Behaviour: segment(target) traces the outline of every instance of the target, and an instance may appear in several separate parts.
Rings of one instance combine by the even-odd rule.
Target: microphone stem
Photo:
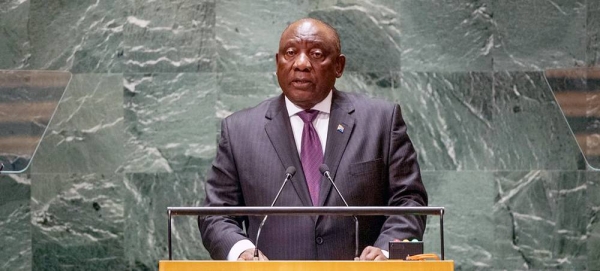
[[[260,234],[264,224],[265,224],[266,220],[268,217],[268,215],[265,215],[259,226],[257,233],[255,249],[254,254],[254,260],[258,260],[259,259],[259,255],[258,244]],[[270,207],[273,207],[279,197],[281,192],[285,185],[288,180],[292,178],[292,174],[287,173],[283,183],[276,195]]]
[[[360,256],[359,253],[359,224],[358,220],[356,216],[353,216],[355,223],[355,258],[357,258]]]
[[[329,172],[324,173],[328,176],[325,176],[328,178],[336,191],[342,200],[344,204],[348,207],[349,206],[345,199],[344,198],[335,184],[335,182],[333,182],[331,177],[330,176]]]
[[[261,223],[259,226],[257,234],[255,250],[254,251],[254,260],[258,260],[259,258],[258,242],[261,231],[264,224],[268,216],[269,215],[265,215],[265,216],[261,222]]]
[[[358,258],[359,256],[359,249],[358,251],[359,245],[359,224],[358,220],[356,216],[352,216],[354,220],[355,224],[355,257]],[[333,186],[337,193],[340,197],[345,205],[348,207],[350,206],[348,204],[337,187],[335,183],[332,179],[329,172],[327,170],[324,174]]]

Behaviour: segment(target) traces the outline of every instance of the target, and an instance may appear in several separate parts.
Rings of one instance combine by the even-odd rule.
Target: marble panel
[[[335,88],[342,91],[361,93],[373,98],[386,100],[395,103],[402,103],[402,97],[400,95],[400,72],[345,72],[342,77],[336,80]]]
[[[31,48],[31,55],[26,67],[33,69],[69,70],[75,73],[90,73],[121,72],[123,62],[119,59],[122,54],[123,31],[128,11],[132,8],[129,1],[105,1],[93,0],[71,1],[57,1],[31,0],[28,24],[28,37]]]
[[[31,270],[32,253],[31,250],[30,198],[31,192],[31,182],[29,176],[22,174],[15,174],[11,175],[0,175],[0,243],[3,244],[0,248],[0,270]]]
[[[587,35],[586,62],[587,66],[591,66],[594,67],[600,65],[600,2],[596,1],[586,1],[587,9],[587,14],[586,29]]]
[[[219,87],[216,109],[217,118],[222,119],[237,111],[247,108],[256,106],[261,102],[268,98],[280,95],[282,92],[278,84],[276,76],[274,72],[260,72],[252,73],[241,72],[237,73],[218,73],[218,89]]]
[[[495,172],[495,181],[497,185],[497,195],[494,207],[495,237],[496,252],[494,256],[494,266],[499,269],[514,270],[556,270],[560,269],[571,270],[585,270],[588,253],[586,241],[587,237],[587,227],[590,220],[590,210],[587,206],[588,193],[585,175],[583,171],[516,171],[512,172]]]
[[[157,270],[159,260],[168,259],[168,241],[167,226],[168,222],[167,207],[186,206],[201,206],[205,196],[204,187],[205,176],[201,173],[188,173],[137,173],[127,174],[125,182],[126,189],[125,200],[126,209],[125,214],[126,219],[125,228],[125,257],[128,264],[128,270]],[[203,247],[197,223],[197,217],[191,216],[173,216],[172,230],[173,260],[189,260],[210,259],[209,254]],[[203,163],[201,172],[205,172],[210,163]]]
[[[495,45],[493,32],[495,15],[487,1],[469,0],[427,0],[423,1],[401,0],[398,19],[401,27],[402,61],[402,71],[448,72],[453,71],[492,71],[492,51]]]
[[[123,84],[121,75],[78,74],[73,76],[69,84],[54,116],[32,162],[31,173],[108,173],[115,172],[123,163],[125,156],[123,148],[125,140],[123,122]]]
[[[494,34],[493,67],[494,71],[538,71],[549,68],[579,67],[585,65],[586,53],[586,2],[594,2],[582,0],[534,0],[518,1],[503,0],[491,2],[495,29]]]
[[[160,0],[156,1],[144,0],[129,0],[133,10],[128,14],[124,28],[124,42],[122,55],[125,72],[214,72],[216,56],[214,27],[215,23],[215,2],[208,0],[197,1],[175,0]]]
[[[219,55],[218,72],[234,72],[238,71],[259,72],[275,71],[275,61],[274,56],[278,49],[280,35],[288,24],[303,17],[311,17],[320,19],[334,26],[338,31],[342,44],[342,52],[347,56],[346,71],[384,71],[400,69],[400,30],[396,19],[398,7],[395,1],[379,1],[375,4],[371,1],[310,1],[306,0],[292,1],[268,1],[262,0],[249,2],[239,1],[218,1],[217,6],[217,24],[216,31]]]
[[[30,47],[28,35],[27,23],[29,19],[30,1],[28,0],[10,0],[0,2],[0,69],[21,69],[26,65],[29,55],[29,51]]]
[[[423,170],[464,170],[495,169],[493,148],[496,143],[492,140],[494,136],[491,132],[494,125],[492,99],[493,74],[469,72],[445,73],[401,72],[400,88],[398,92],[399,102],[403,110],[403,115],[412,131],[410,135],[412,140],[419,150],[419,162]]]
[[[254,72],[262,72],[275,71],[275,54],[278,49],[280,34],[289,23],[306,16],[309,10],[309,1],[275,1],[265,0],[251,1],[225,0],[216,2],[216,25],[215,29],[218,54],[218,72],[235,72],[239,71]]]
[[[533,169],[570,170],[585,169],[585,164],[583,156],[571,131],[544,77],[543,73],[539,72],[495,72],[492,111],[494,118],[492,127],[493,139],[494,144],[489,155],[494,158],[495,169],[502,170],[526,170]]]
[[[481,169],[492,170],[518,170],[541,169],[575,170],[585,168],[584,159],[543,75],[539,73],[508,72],[500,73],[436,73],[402,72],[400,88],[393,100],[398,99],[403,108],[403,114],[412,130],[410,136],[419,150],[421,167],[425,170],[442,169],[475,170]]]
[[[216,91],[216,73],[162,73],[160,74],[126,74],[124,83],[125,107],[125,123],[127,134],[127,148],[126,161],[120,169],[126,172],[161,172],[198,171],[201,163],[206,160],[212,160],[216,152],[216,146],[217,128],[215,115]]]
[[[600,220],[598,219],[600,215],[600,197],[597,196],[600,195],[600,171],[586,171],[585,174],[587,188],[586,192],[587,198],[587,203],[586,207],[589,212],[589,215],[586,227],[587,227],[587,238],[586,242],[587,248],[587,270],[600,270]]]
[[[494,182],[494,176],[492,172],[423,171],[422,176],[429,198],[429,206],[436,206],[445,207],[444,224],[445,257],[455,261],[455,270],[489,270],[494,267],[494,255],[495,251],[494,242],[494,235],[495,223],[493,215],[494,198],[497,193]],[[439,216],[429,216],[424,238],[425,244],[425,253],[433,253],[440,254],[440,229]]]
[[[125,270],[126,264],[124,257],[124,233],[123,175],[84,174],[33,174],[31,188],[31,214],[32,232],[33,270]]]
[[[310,13],[306,16],[322,20],[337,29],[342,45],[342,51],[346,56],[346,72],[373,72],[400,71],[402,50],[400,45],[401,35],[400,22],[397,18],[402,16],[400,12],[401,7],[397,1],[340,1],[332,5],[327,1],[313,1]]]

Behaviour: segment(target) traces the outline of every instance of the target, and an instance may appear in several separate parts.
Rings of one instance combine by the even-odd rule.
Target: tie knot
[[[308,110],[302,111],[297,113],[300,118],[306,123],[312,123],[316,117],[319,113],[319,111],[318,110],[314,110],[310,109]]]

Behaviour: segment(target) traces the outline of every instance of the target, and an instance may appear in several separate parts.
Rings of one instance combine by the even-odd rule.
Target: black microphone
[[[345,205],[349,207],[348,203],[346,201],[333,181],[330,175],[330,172],[328,167],[326,164],[322,164],[319,168],[321,174],[325,176],[333,186],[337,193],[340,197]],[[355,258],[359,258],[359,223],[357,217],[353,215],[352,217],[353,217],[355,224]]]
[[[282,191],[282,190],[288,181],[294,176],[296,172],[296,168],[292,166],[291,166],[286,169],[284,181],[276,195],[271,205],[271,207],[273,207],[280,195]],[[255,250],[254,253],[254,260],[258,260],[259,256],[259,252],[258,245],[259,237],[263,226],[264,226],[265,222],[269,215],[265,215],[259,226],[257,233]]]

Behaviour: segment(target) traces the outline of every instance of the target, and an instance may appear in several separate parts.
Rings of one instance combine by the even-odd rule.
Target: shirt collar
[[[330,91],[326,98],[311,108],[311,109],[320,111],[321,112],[329,114],[330,112],[332,101],[332,92],[334,91]],[[285,101],[287,110],[290,117],[296,114],[301,111],[304,111],[304,109],[300,107],[299,107],[289,100],[287,96],[283,95],[285,96]]]

